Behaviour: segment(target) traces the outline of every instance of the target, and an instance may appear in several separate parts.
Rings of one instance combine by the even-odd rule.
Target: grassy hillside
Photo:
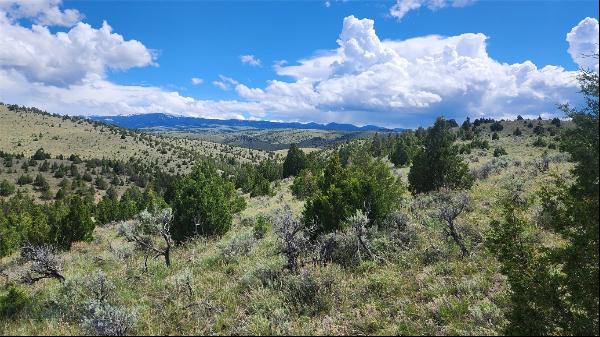
[[[264,152],[220,144],[212,142],[190,139],[175,139],[137,132],[82,119],[63,117],[44,113],[36,109],[21,108],[14,106],[0,105],[0,150],[11,153],[22,153],[26,156],[30,156],[41,147],[53,155],[62,155],[66,157],[76,153],[83,159],[103,159],[101,158],[128,160],[133,157],[149,162],[157,162],[168,170],[185,170],[189,169],[191,161],[203,157],[220,158],[225,159],[232,158],[244,162],[255,162],[269,155]]]
[[[322,148],[346,141],[368,137],[373,132],[361,131],[338,131],[322,130],[300,129],[259,129],[244,127],[216,127],[212,128],[203,128],[177,129],[159,128],[147,129],[147,131],[179,138],[197,139],[230,145],[262,150],[269,151],[273,151],[287,149],[291,143],[295,143],[304,148],[312,148],[317,147]]]
[[[496,260],[484,245],[492,220],[501,217],[499,199],[517,188],[524,197],[539,205],[534,195],[557,175],[568,176],[572,163],[553,146],[556,127],[545,121],[542,137],[546,145],[533,146],[537,136],[527,125],[528,121],[505,122],[497,140],[493,140],[488,123],[480,126],[480,137],[490,141],[487,149],[474,149],[462,155],[478,178],[468,193],[471,205],[455,220],[470,250],[470,256],[462,257],[458,248],[444,232],[444,224],[433,215],[438,211],[433,194],[411,195],[406,193],[391,227],[380,230],[369,239],[378,259],[358,258],[353,252],[340,257],[353,263],[312,263],[321,250],[318,244],[306,251],[301,271],[296,274],[284,270],[285,260],[279,249],[282,240],[277,234],[273,212],[285,205],[290,205],[293,215],[300,218],[304,203],[290,194],[291,178],[275,183],[275,195],[247,199],[247,208],[235,218],[233,226],[223,237],[197,239],[176,247],[172,253],[173,265],[169,268],[159,259],[151,259],[145,271],[143,256],[121,235],[123,223],[114,223],[96,228],[93,242],[75,244],[71,251],[58,254],[64,267],[65,284],[52,280],[43,280],[31,286],[19,286],[24,309],[0,321],[2,334],[68,334],[91,333],[89,307],[99,295],[131,326],[131,334],[480,334],[491,335],[502,334],[507,324],[510,288]],[[17,254],[0,259],[2,290],[18,281],[22,267]],[[409,168],[394,169],[396,175],[406,177]],[[555,238],[549,236],[542,238],[547,245],[557,244]],[[506,155],[493,156],[496,148],[505,148]],[[522,136],[513,136],[514,128],[522,126]],[[265,234],[257,224],[264,223],[267,218]],[[537,213],[527,215],[533,220]]]

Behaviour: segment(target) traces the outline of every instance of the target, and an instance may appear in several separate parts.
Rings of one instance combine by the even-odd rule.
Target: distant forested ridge
[[[400,131],[403,129],[392,129],[371,125],[366,125],[361,127],[350,124],[331,123],[325,124],[313,123],[259,121],[230,119],[225,120],[178,116],[160,113],[154,113],[152,114],[120,115],[118,116],[91,116],[90,119],[116,125],[127,128],[132,128],[137,129],[163,127],[176,128],[205,127],[216,126],[249,127],[263,129],[311,129],[341,131]]]

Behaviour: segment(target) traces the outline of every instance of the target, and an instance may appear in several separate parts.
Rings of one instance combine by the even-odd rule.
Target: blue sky
[[[51,39],[76,27],[97,35],[105,20],[112,29],[107,36],[108,44],[82,44],[82,50],[74,52],[71,42],[65,52],[49,50],[53,59],[41,65],[34,61],[24,67],[18,50],[0,60],[4,85],[15,92],[0,94],[1,101],[42,106],[54,112],[77,114],[119,114],[161,112],[219,118],[243,118],[329,122],[333,121],[396,126],[427,125],[438,113],[459,118],[474,116],[510,117],[518,113],[531,115],[552,114],[554,104],[564,101],[576,101],[576,87],[568,78],[579,67],[569,49],[597,47],[597,1],[486,1],[444,0],[433,6],[431,0],[362,1],[81,1],[38,0],[45,3],[33,9],[21,8],[7,0],[0,0],[0,13],[5,12],[7,29],[0,36],[0,47],[3,36],[8,49],[14,48],[12,32],[31,44],[30,48],[43,50],[47,36],[34,31],[32,23],[47,26]],[[415,50],[427,49],[432,42],[423,37],[439,35],[437,48],[426,55],[405,52],[406,46],[400,42],[415,38],[423,39],[413,43]],[[302,60],[319,61],[319,76],[303,79],[305,70],[284,67],[298,64]],[[78,62],[77,53],[107,56],[89,56],[77,74],[51,65]],[[443,48],[457,50],[451,60],[434,61],[424,70],[417,69],[429,58],[441,58]],[[421,5],[399,16],[393,9],[402,2]],[[259,66],[241,62],[241,55],[250,55],[261,62]],[[14,89],[18,84],[35,88],[35,95]],[[111,90],[131,93],[110,101]],[[438,68],[443,77],[419,75]],[[352,40],[359,41],[359,56],[352,54]],[[166,97],[159,102],[148,99],[152,92]],[[576,27],[581,27],[568,43],[566,35]],[[339,67],[326,60],[335,54]],[[455,67],[464,62],[471,73]],[[484,78],[477,78],[482,69],[489,71]],[[436,84],[445,79],[449,81],[443,88]],[[202,79],[202,84],[192,84],[192,78]],[[132,49],[131,39],[142,45]],[[124,48],[113,55],[114,45]],[[224,82],[228,91],[214,84]],[[92,88],[104,88],[95,95]],[[527,72],[526,78],[520,78],[520,72]],[[396,71],[399,76],[385,77]],[[50,96],[57,102],[46,102]]]
[[[65,7],[76,8],[85,14],[86,22],[98,27],[106,19],[114,29],[128,39],[136,39],[159,52],[158,66],[111,73],[109,77],[121,83],[158,85],[177,88],[199,98],[235,97],[235,92],[220,90],[209,83],[222,74],[256,86],[261,86],[276,75],[270,65],[279,60],[293,61],[309,56],[317,50],[337,48],[336,39],[341,29],[343,18],[349,15],[374,19],[377,32],[381,39],[402,39],[433,34],[448,36],[472,32],[483,33],[489,37],[488,51],[497,61],[512,63],[530,60],[539,66],[550,65],[561,65],[567,69],[573,70],[578,68],[567,52],[566,33],[582,19],[598,13],[598,1],[482,1],[467,7],[411,12],[400,22],[387,13],[394,1],[333,1],[329,7],[322,1],[67,1]],[[239,55],[252,54],[261,59],[263,67],[248,67],[240,62]],[[208,85],[196,86],[189,84],[192,76],[203,78]]]

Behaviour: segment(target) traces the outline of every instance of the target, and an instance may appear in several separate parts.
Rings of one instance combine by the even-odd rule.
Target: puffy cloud
[[[203,84],[204,80],[201,78],[196,77],[192,77],[191,79],[191,83],[194,85],[199,85]]]
[[[59,8],[63,0],[2,0],[0,3],[0,12],[5,12],[8,18],[15,19],[20,19],[24,18],[33,20],[36,24],[52,26],[72,26],[82,19],[83,15],[76,10],[72,9],[67,9],[63,11]]]
[[[575,63],[577,63],[582,68],[595,70],[597,73],[599,69],[598,60],[592,56],[599,53],[599,24],[597,19],[588,17],[581,21],[567,34],[566,39],[569,44],[568,51]]]
[[[247,64],[251,66],[260,66],[262,61],[253,55],[249,54],[248,55],[244,55],[240,56],[240,59],[243,64]]]
[[[390,15],[397,18],[398,20],[402,19],[405,15],[411,11],[417,10],[423,7],[427,7],[431,10],[436,10],[450,6],[455,7],[463,7],[472,4],[477,0],[397,0],[395,4],[390,8]]]
[[[100,29],[96,29],[85,23],[79,22],[67,32],[60,32],[52,33],[46,26],[34,25],[30,28],[24,27],[15,22],[9,20],[0,11],[0,68],[13,70],[20,73],[32,82],[40,82],[49,85],[65,86],[81,82],[84,78],[91,77],[103,78],[108,69],[125,70],[134,67],[143,67],[153,63],[153,53],[137,40],[126,40],[120,35],[112,32],[112,29],[105,21]]]
[[[450,37],[428,36],[399,41],[381,41],[376,34],[373,21],[350,16],[345,19],[336,50],[322,52],[310,58],[301,60],[298,65],[281,65],[274,67],[279,75],[293,77],[293,82],[270,81],[264,89],[247,87],[241,84],[236,87],[238,94],[248,100],[260,103],[278,119],[302,119],[308,116],[321,121],[348,121],[358,123],[373,123],[410,126],[422,123],[426,124],[439,114],[459,118],[467,116],[513,117],[518,114],[536,116],[541,113],[557,113],[556,103],[577,100],[577,86],[575,74],[560,67],[548,66],[540,69],[530,61],[514,64],[500,63],[488,56],[486,49],[487,36],[480,34],[464,34]]]
[[[231,100],[226,101],[206,100],[198,100],[191,97],[186,97],[175,91],[167,91],[163,88],[148,86],[118,85],[104,79],[85,79],[80,83],[71,85],[67,87],[49,86],[42,83],[32,83],[20,73],[13,70],[0,70],[0,101],[23,104],[30,106],[35,106],[53,112],[76,115],[106,115],[156,113],[165,113],[201,117],[222,119],[229,118],[243,119],[254,118],[264,118],[265,114],[260,104]]]

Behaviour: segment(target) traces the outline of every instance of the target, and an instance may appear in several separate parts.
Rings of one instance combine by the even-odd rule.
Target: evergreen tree
[[[491,226],[492,231],[488,241],[489,246],[502,265],[502,273],[506,275],[511,287],[511,307],[508,315],[509,323],[506,333],[510,335],[545,335],[558,333],[555,318],[560,316],[558,296],[558,288],[556,280],[550,272],[548,257],[543,250],[543,246],[535,232],[535,226],[524,219],[526,215],[530,210],[527,204],[510,197],[505,197],[502,202],[504,219],[500,221],[492,221]]]
[[[562,265],[565,277],[561,279],[561,286],[569,300],[565,306],[569,308],[572,319],[564,323],[565,329],[573,334],[597,334],[599,327],[598,321],[599,311],[599,254],[599,123],[598,119],[599,105],[599,80],[597,72],[583,70],[578,78],[587,105],[577,110],[566,105],[561,108],[573,121],[575,128],[565,131],[560,144],[561,150],[569,153],[575,165],[572,173],[576,180],[571,186],[560,186],[553,191],[548,189],[542,199],[549,227],[565,239],[567,244],[552,251],[558,265]]]
[[[318,190],[305,202],[304,217],[306,225],[316,224],[316,230],[315,234],[331,232],[342,229],[347,219],[360,210],[368,216],[370,224],[380,223],[394,210],[399,206],[404,186],[392,173],[390,169],[382,159],[374,158],[363,152],[353,154],[348,165],[342,166],[338,154],[332,155],[318,184]]]
[[[443,187],[454,188],[470,188],[473,183],[473,178],[470,174],[467,165],[458,154],[458,148],[453,146],[454,136],[448,127],[443,117],[439,117],[436,121],[433,127],[428,130],[424,143],[424,147],[416,156],[408,176],[410,186],[410,190],[414,193],[418,193],[436,190]]]
[[[307,167],[307,161],[306,154],[295,144],[291,144],[289,149],[285,160],[283,164],[283,177],[285,178],[296,175],[303,169]]]
[[[58,246],[64,249],[70,249],[72,243],[78,241],[90,241],[92,238],[92,234],[95,226],[92,217],[92,206],[82,198],[76,195],[72,195],[64,204],[67,210],[68,210],[63,218],[55,224],[54,230],[55,240]],[[60,202],[55,203],[60,205],[64,203]]]
[[[566,105],[561,108],[572,120],[575,127],[564,132],[561,142],[561,150],[570,153],[575,166],[572,172],[576,182],[570,183],[563,178],[556,178],[556,183],[544,186],[541,193],[542,211],[539,219],[544,228],[551,231],[562,244],[547,246],[538,241],[537,226],[527,223],[522,215],[528,210],[520,210],[516,201],[504,203],[505,221],[492,224],[491,247],[502,264],[503,272],[508,278],[513,294],[509,330],[510,334],[528,334],[594,335],[598,333],[599,277],[599,210],[599,188],[598,87],[598,73],[583,70],[578,78],[587,104],[579,110]]]
[[[202,161],[195,167],[190,175],[176,182],[173,201],[174,221],[172,231],[173,238],[177,241],[181,242],[196,235],[217,235],[224,234],[231,226],[233,214],[241,211],[243,207],[242,200],[237,196],[233,184],[221,177],[213,165]]]
[[[369,150],[370,152],[373,157],[379,157],[383,155],[384,149],[383,143],[378,133],[374,133],[372,137]]]

